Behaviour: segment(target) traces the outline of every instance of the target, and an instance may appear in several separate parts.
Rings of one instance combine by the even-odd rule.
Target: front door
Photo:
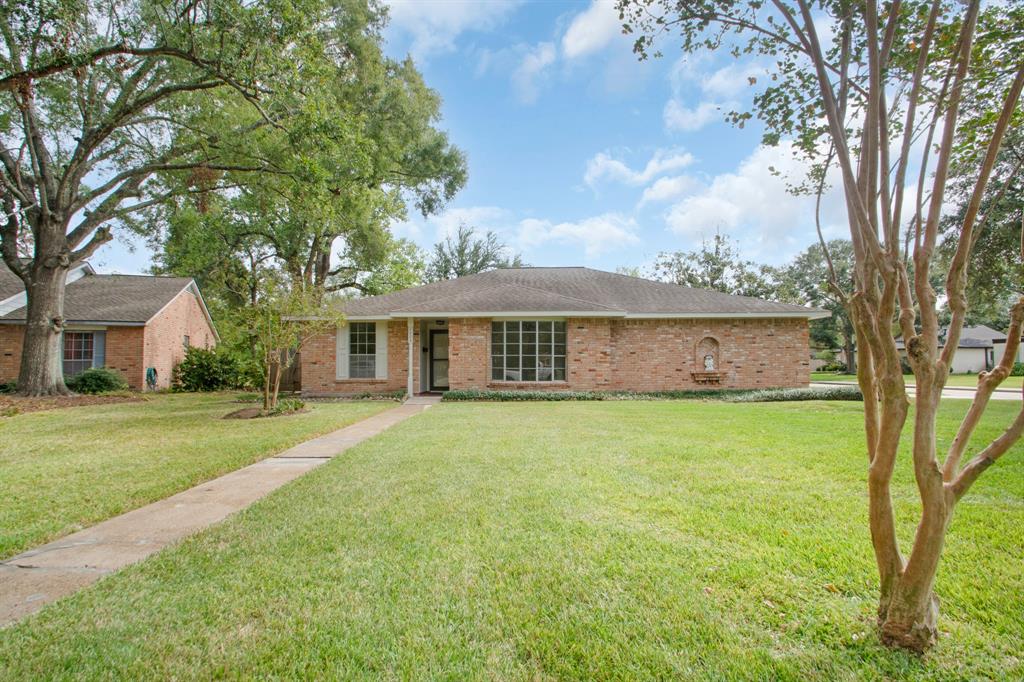
[[[448,375],[449,365],[449,335],[447,330],[431,330],[430,335],[430,391],[447,391],[449,387],[449,379]]]

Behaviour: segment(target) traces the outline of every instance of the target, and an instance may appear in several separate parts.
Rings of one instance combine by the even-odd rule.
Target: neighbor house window
[[[352,322],[349,328],[349,378],[376,378],[376,324],[372,322]]]
[[[94,366],[94,334],[90,332],[66,332],[62,335],[64,339],[63,360],[63,372],[65,377],[75,376]]]
[[[190,346],[190,336],[188,335],[184,335],[183,338],[183,347],[187,350]]]
[[[562,321],[539,321],[515,320],[515,321],[492,321],[491,352],[491,363],[492,381],[564,381],[566,377],[566,323]]]

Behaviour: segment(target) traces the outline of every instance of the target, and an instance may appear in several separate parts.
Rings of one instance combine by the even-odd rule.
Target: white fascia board
[[[814,311],[808,310],[808,312],[752,313],[648,313],[626,314],[625,319],[780,319],[822,319],[830,317],[831,313],[827,311]]]
[[[504,318],[508,319],[543,318],[590,318],[597,317],[620,318],[627,316],[624,312],[614,311],[504,311],[470,312],[435,311],[437,312],[417,312],[413,313],[395,312],[390,315],[394,319],[412,318],[417,319],[444,318]],[[351,317],[347,319],[357,319]]]

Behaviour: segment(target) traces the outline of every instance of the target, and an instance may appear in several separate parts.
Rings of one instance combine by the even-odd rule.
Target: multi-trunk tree
[[[27,295],[27,322],[18,388],[21,393],[36,395],[67,392],[61,375],[59,344],[63,323],[63,290],[69,265],[88,257],[142,212],[177,195],[205,193],[242,174],[279,175],[293,171],[266,157],[247,153],[241,142],[265,130],[289,130],[292,118],[316,107],[337,68],[355,61],[346,36],[366,30],[366,14],[376,12],[365,0],[289,0],[270,2],[143,0],[104,4],[39,0],[22,3],[3,3],[0,14],[0,202],[4,210],[0,238],[4,263],[23,280]]]
[[[968,266],[988,218],[980,210],[991,194],[990,181],[1007,130],[1022,119],[1019,104],[1024,78],[1024,8],[1014,3],[922,1],[776,0],[618,0],[626,30],[638,33],[635,50],[645,57],[663,35],[681,36],[684,53],[725,50],[740,58],[758,59],[768,67],[769,76],[754,99],[754,112],[734,112],[732,119],[741,123],[756,114],[765,123],[767,143],[790,137],[823,178],[831,166],[843,191],[854,254],[853,287],[845,289],[835,274],[831,283],[849,310],[857,338],[859,383],[863,391],[868,467],[869,523],[880,582],[878,621],[881,639],[888,644],[923,652],[936,641],[939,604],[934,585],[946,534],[957,504],[985,472],[1019,440],[1024,429],[1024,409],[992,442],[978,443],[971,439],[994,389],[1007,377],[1018,348],[1024,319],[1024,298],[1011,304],[1007,349],[995,368],[979,375],[977,392],[956,436],[940,458],[935,417],[968,311]],[[944,287],[951,318],[942,330],[932,275],[953,159],[974,160],[977,168],[967,187],[965,207],[947,238],[954,240]],[[897,536],[891,487],[902,435],[910,426],[910,457],[921,505],[918,527],[906,553]],[[895,336],[903,337],[916,383],[912,411]]]

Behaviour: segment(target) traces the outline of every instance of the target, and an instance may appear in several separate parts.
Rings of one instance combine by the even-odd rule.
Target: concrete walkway
[[[413,398],[399,406],[323,436],[302,443],[284,452],[151,504],[0,562],[0,628],[41,609],[45,605],[91,584],[105,575],[142,560],[167,546],[222,520],[229,515],[250,505],[265,495],[317,467],[351,447],[428,408],[440,400],[435,396]]]

